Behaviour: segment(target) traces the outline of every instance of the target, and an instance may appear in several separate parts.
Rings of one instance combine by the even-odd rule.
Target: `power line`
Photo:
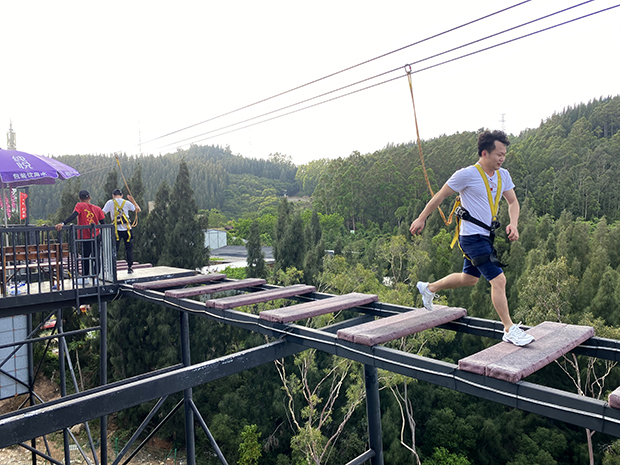
[[[509,10],[522,5],[532,0],[525,0],[516,4],[481,17],[471,21],[452,28],[391,51],[330,74],[266,98],[238,108],[208,119],[154,138],[142,143],[147,144],[206,123],[240,111],[265,102],[319,82],[335,76],[358,67],[388,56],[411,47],[460,29]]]
[[[402,66],[336,89],[266,113],[231,124],[197,135],[159,147],[159,149],[174,145],[178,145],[196,138],[226,129],[276,113],[343,90],[403,69]],[[430,56],[407,64],[409,67],[423,62],[469,46],[548,18],[594,1],[589,0],[510,28]],[[350,92],[292,111],[231,130],[198,140],[193,140],[193,144],[244,129],[285,116],[348,96],[391,82],[405,76],[402,75]],[[442,62],[414,71],[413,74],[427,70],[513,42],[557,27],[565,25],[590,16],[616,8],[619,4],[611,7],[576,18],[530,33]]]

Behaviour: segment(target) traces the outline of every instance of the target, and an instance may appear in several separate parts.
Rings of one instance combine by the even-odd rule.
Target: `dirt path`
[[[32,465],[32,456],[31,452],[19,446],[13,446],[9,448],[0,449],[0,464],[5,465]],[[175,462],[173,458],[166,459],[164,455],[160,457],[155,457],[147,451],[140,453],[129,462],[130,464],[153,465],[175,465]],[[50,443],[53,458],[64,464],[64,453],[62,449],[62,444],[58,445],[54,443]],[[71,464],[74,465],[87,463],[78,451],[71,451]],[[49,464],[49,462],[38,456],[36,464]],[[110,454],[108,458],[110,463],[114,458],[114,454],[113,449],[109,449],[107,454]],[[184,459],[177,459],[176,465],[186,465]],[[43,446],[42,441],[38,440],[38,450],[42,450]],[[93,464],[92,457],[89,453],[88,456]]]

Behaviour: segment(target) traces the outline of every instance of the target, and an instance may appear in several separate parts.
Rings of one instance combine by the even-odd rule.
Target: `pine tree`
[[[250,226],[248,241],[247,240],[246,247],[248,252],[247,261],[247,277],[254,278],[265,278],[267,274],[264,257],[264,254],[261,248],[259,224],[257,220],[253,220]]]
[[[61,196],[61,204],[56,213],[56,218],[55,223],[58,223],[66,219],[74,210],[75,206],[79,201],[80,182],[77,177],[67,180],[63,188]]]
[[[273,250],[275,262],[275,270],[286,269],[283,265],[284,239],[286,228],[290,221],[290,205],[284,196],[278,207],[278,216],[276,226],[274,233],[274,241]]]
[[[188,269],[200,269],[208,263],[208,250],[205,246],[204,234],[197,219],[198,209],[190,183],[190,174],[186,161],[182,160],[179,166],[179,171],[170,196],[167,219],[168,230],[166,236],[167,247],[164,253],[165,263],[170,266]]]
[[[108,199],[112,198],[112,193],[115,189],[119,188],[118,179],[118,173],[116,169],[112,169],[108,174],[104,186],[104,193],[103,198],[100,202],[100,207],[103,207],[105,203]]]
[[[138,205],[142,206],[144,203],[144,185],[142,179],[142,164],[138,163],[131,178],[129,182],[129,186],[131,191],[131,194],[138,204]],[[146,215],[148,209],[144,207],[143,211]]]
[[[165,180],[160,186],[156,194],[153,211],[149,213],[145,221],[142,229],[141,240],[137,245],[139,254],[143,261],[151,263],[155,265],[160,264],[164,250],[166,246],[166,232],[168,227],[167,216],[170,199],[170,188]]]
[[[278,217],[275,235],[274,249],[275,269],[285,271],[288,267],[293,267],[303,271],[305,252],[305,247],[303,221],[299,213],[291,214],[291,206],[284,197],[278,208]]]
[[[305,257],[304,270],[304,278],[306,283],[315,285],[317,276],[324,270],[322,265],[325,247],[322,237],[322,230],[317,212],[313,210],[310,223],[306,230],[307,247],[308,251]]]

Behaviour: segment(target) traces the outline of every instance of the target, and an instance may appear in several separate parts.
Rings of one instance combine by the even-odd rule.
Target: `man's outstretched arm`
[[[440,206],[444,199],[456,193],[457,192],[449,187],[446,183],[431,199],[417,218],[412,223],[410,229],[411,234],[415,235],[421,233],[425,226],[426,219],[434,210]]]

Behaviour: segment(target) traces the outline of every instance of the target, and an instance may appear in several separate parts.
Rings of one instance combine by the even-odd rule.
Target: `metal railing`
[[[3,297],[8,297],[37,293],[54,292],[85,287],[98,286],[107,283],[116,283],[116,252],[113,225],[99,225],[79,226],[71,225],[63,227],[62,231],[56,231],[54,227],[12,226],[0,229],[0,259],[2,263],[2,277],[0,285],[0,292]]]

